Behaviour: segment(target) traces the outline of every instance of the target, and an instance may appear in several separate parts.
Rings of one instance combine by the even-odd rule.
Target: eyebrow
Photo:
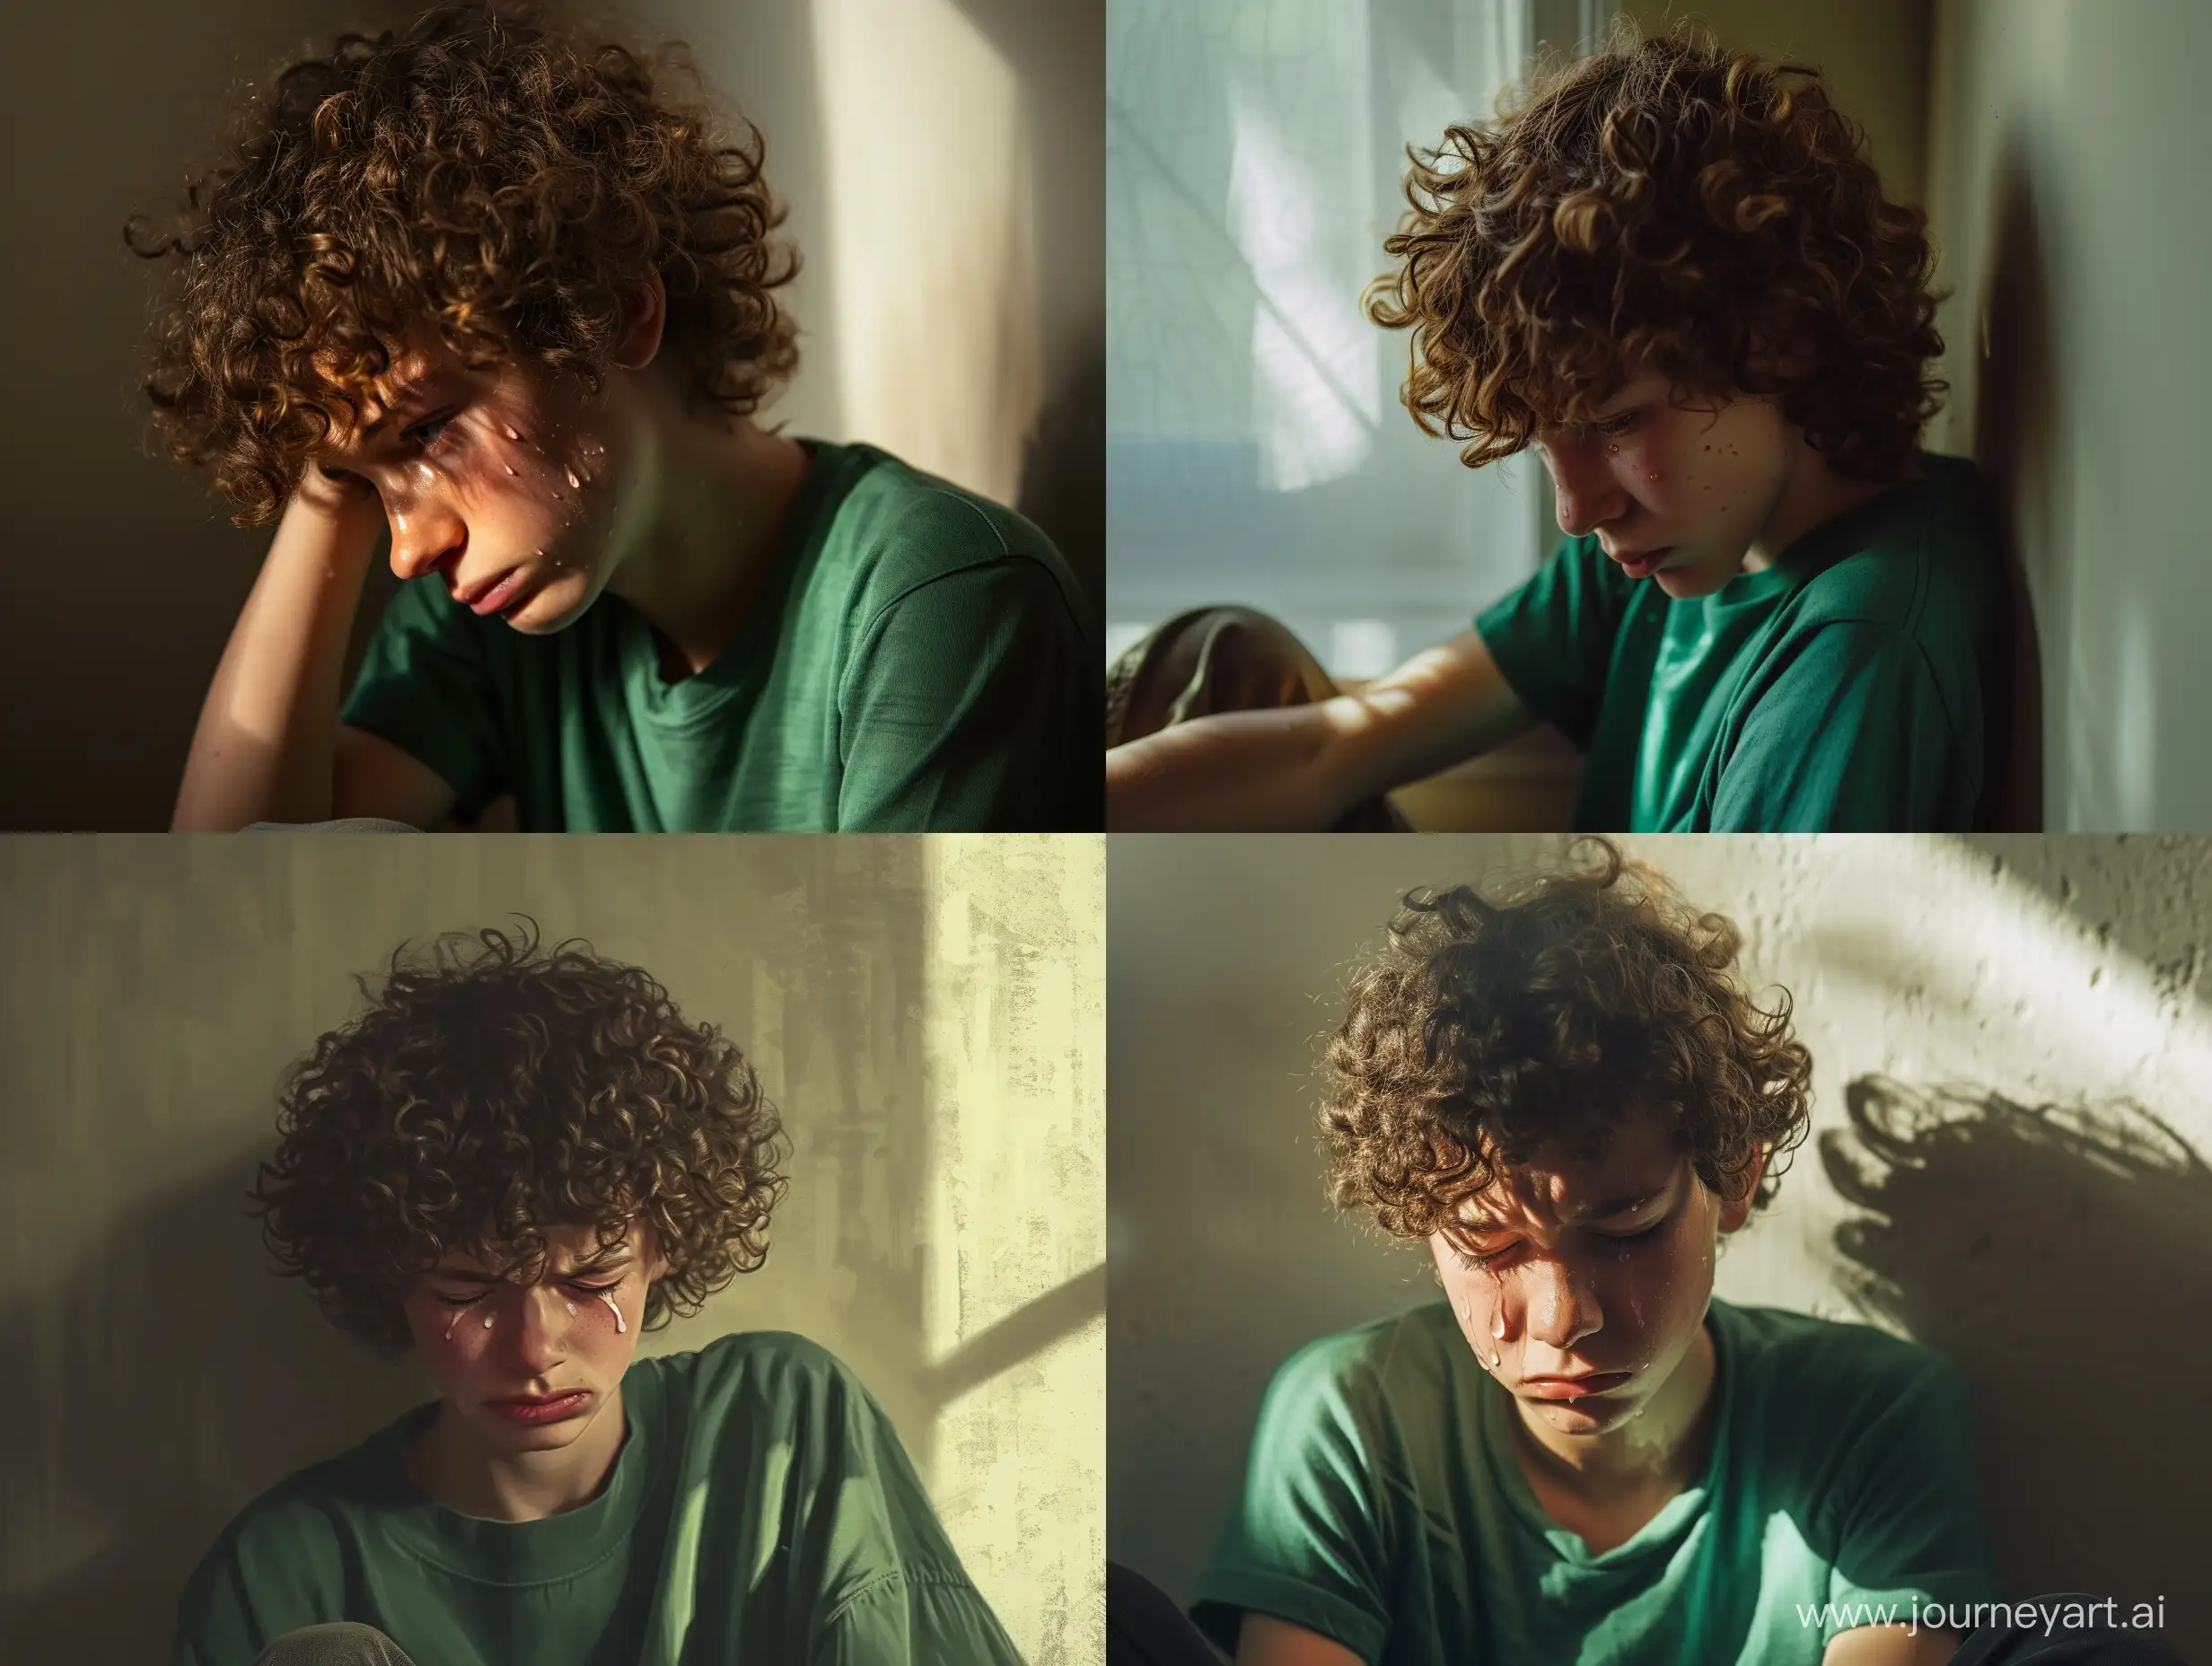
[[[630,1246],[625,1243],[611,1246],[575,1264],[557,1277],[569,1278],[591,1272],[607,1270],[616,1266],[626,1264],[634,1258]],[[491,1276],[471,1271],[449,1268],[442,1266],[433,1269],[430,1276],[452,1282],[487,1285],[495,1281]]]
[[[452,381],[451,373],[443,368],[434,368],[417,376],[393,390],[390,398],[381,402],[381,414],[363,427],[358,437],[361,444],[372,441],[398,416],[413,414],[424,405],[432,402],[430,396],[449,390]]]
[[[1578,1213],[1562,1223],[1571,1224],[1581,1222],[1609,1220],[1644,1207],[1663,1197],[1669,1187],[1661,1186],[1640,1196],[1615,1200]],[[1512,1230],[1503,1223],[1485,1219],[1479,1220],[1453,1219],[1448,1223],[1460,1232],[1475,1235],[1505,1232]]]

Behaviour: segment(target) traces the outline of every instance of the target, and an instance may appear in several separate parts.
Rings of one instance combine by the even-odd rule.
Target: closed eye
[[[1470,1271],[1485,1270],[1511,1252],[1514,1246],[1508,1245],[1489,1252],[1478,1252],[1468,1250],[1454,1242],[1450,1242],[1453,1252],[1462,1267]],[[1627,1242],[1649,1238],[1665,1226],[1667,1217],[1662,1217],[1647,1224],[1626,1232],[1595,1234],[1600,1237],[1617,1242]]]
[[[426,420],[407,431],[404,437],[426,450],[435,446],[443,431],[452,422],[452,414],[449,414]]]

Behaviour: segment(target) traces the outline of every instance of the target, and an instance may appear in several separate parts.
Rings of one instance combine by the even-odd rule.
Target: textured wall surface
[[[17,1405],[0,1429],[0,1657],[123,1661],[164,1658],[177,1590],[220,1525],[259,1490],[428,1397],[425,1382],[339,1340],[294,1284],[271,1276],[241,1195],[273,1142],[272,1092],[283,1066],[356,1008],[352,974],[375,969],[400,941],[531,914],[551,937],[578,935],[660,978],[688,1017],[717,1022],[748,1052],[793,1136],[792,1186],[774,1221],[769,1262],[643,1346],[646,1354],[692,1348],[728,1331],[777,1327],[807,1333],[848,1361],[891,1412],[976,1581],[1032,1660],[1091,1666],[1102,1659],[1103,1339],[1102,839],[841,837],[116,838],[0,840],[0,1186],[17,1276],[0,1311],[0,1346]]]
[[[1814,1063],[1814,1126],[1770,1209],[1732,1241],[1718,1267],[1718,1294],[1879,1325],[1937,1347],[1963,1371],[1977,1410],[1983,1506],[2002,1574],[2020,1595],[2066,1588],[2168,1601],[2169,1636],[2192,1658],[2212,1658],[2212,1604],[2202,1598],[2195,1508],[2212,1484],[2212,1443],[2193,1411],[2211,1362],[2212,1271],[2199,1248],[2212,1216],[2212,1180],[2199,1154],[2212,1141],[2212,1031],[2204,968],[2212,940],[2212,843],[2199,839],[1795,837],[1729,836],[1621,840],[1743,929],[1749,981],[1788,988]],[[1313,1065],[1354,957],[1375,943],[1403,889],[1469,880],[1557,851],[1549,837],[1115,838],[1110,855],[1110,1554],[1185,1594],[1233,1499],[1260,1394],[1272,1371],[1302,1342],[1435,1295],[1426,1260],[1332,1214],[1319,1184]]]

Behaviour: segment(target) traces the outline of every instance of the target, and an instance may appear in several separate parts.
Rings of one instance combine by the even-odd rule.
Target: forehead
[[[1542,1153],[1527,1164],[1506,1171],[1485,1191],[1461,1199],[1453,1209],[1462,1223],[1529,1221],[1554,1224],[1587,1217],[1601,1218],[1666,1191],[1680,1175],[1685,1157],[1667,1126],[1655,1118],[1639,1116],[1622,1124],[1600,1153],[1586,1158],[1557,1152]]]
[[[591,1225],[557,1224],[540,1228],[546,1242],[549,1258],[557,1262],[575,1261],[600,1253],[598,1232]],[[454,1267],[488,1268],[493,1263],[484,1253],[457,1250],[444,1256],[439,1265]],[[624,1235],[614,1240],[609,1253],[623,1246],[636,1249],[644,1224],[635,1220],[628,1224]]]

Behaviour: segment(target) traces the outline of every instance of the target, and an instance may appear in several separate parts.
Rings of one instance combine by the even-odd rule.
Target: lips
[[[1628,1382],[1633,1373],[1622,1372],[1591,1373],[1573,1378],[1536,1378],[1524,1380],[1523,1386],[1533,1398],[1549,1400],[1573,1400],[1607,1392]]]
[[[513,601],[525,577],[525,570],[518,566],[495,577],[461,587],[453,592],[456,602],[481,617],[502,610]]]
[[[526,1406],[543,1406],[567,1399],[584,1391],[577,1390],[562,1391],[544,1397],[510,1397],[491,1400],[492,1404]]]
[[[1654,572],[1672,550],[1673,546],[1664,546],[1643,552],[1616,552],[1610,557],[1620,566],[1628,575],[1633,578],[1642,578]]]

